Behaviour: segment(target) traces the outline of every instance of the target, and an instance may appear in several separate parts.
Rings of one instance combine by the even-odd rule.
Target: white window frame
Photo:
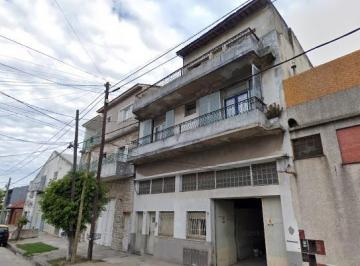
[[[118,116],[118,122],[120,123],[126,121],[132,117],[132,105],[130,105],[126,107],[120,110],[119,109]]]

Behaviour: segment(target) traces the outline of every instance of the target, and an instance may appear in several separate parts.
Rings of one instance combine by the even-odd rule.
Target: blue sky
[[[0,34],[36,48],[77,67],[70,67],[50,59],[0,37],[0,63],[15,67],[56,82],[83,84],[103,84],[106,79],[113,83],[128,73],[185,39],[243,2],[245,0],[185,0],[181,1],[169,0],[156,1],[146,0],[89,0],[42,0],[10,0],[0,2]],[[306,49],[358,27],[360,23],[358,12],[360,8],[360,2],[356,0],[278,0],[274,3]],[[83,87],[94,92],[81,90],[74,88],[40,84],[31,86],[27,83],[42,83],[46,81],[35,78],[0,64],[0,90],[27,102],[65,115],[52,114],[55,118],[68,122],[74,114],[76,108],[83,109],[102,91],[102,87]],[[0,96],[0,133],[14,137],[38,142],[47,140],[63,127],[63,123],[40,114],[6,97]],[[0,136],[0,187],[4,185],[8,177],[18,180],[34,170],[46,161],[54,147],[61,151],[66,145],[40,147],[35,143],[18,142]],[[360,42],[359,33],[308,55],[315,66],[358,49]],[[181,65],[181,60],[175,60],[156,71],[141,78],[139,82],[152,83]],[[73,129],[69,127],[69,131],[57,142],[70,142],[73,137]],[[1,156],[33,152],[38,149],[44,152],[31,155],[27,154],[8,157]],[[35,175],[31,175],[15,185],[27,184]],[[74,34],[64,18],[62,12],[70,22],[79,37]],[[95,113],[95,107],[85,118],[91,118]],[[23,114],[32,117],[27,119]],[[173,53],[162,61],[174,55]]]

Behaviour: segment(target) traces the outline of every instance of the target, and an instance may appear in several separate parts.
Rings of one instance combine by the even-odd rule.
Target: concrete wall
[[[359,184],[360,170],[360,164],[353,164],[343,165],[336,135],[336,130],[354,125],[360,125],[360,118],[347,119],[295,131],[291,133],[292,138],[300,137],[320,133],[324,153],[323,157],[314,158],[299,160],[295,161],[295,168],[297,175],[296,190],[297,196],[299,228],[304,230],[306,239],[323,240],[325,244],[326,255],[316,255],[317,262],[325,264],[350,266],[351,265],[357,265],[360,260],[359,250],[360,248],[360,231],[359,226],[360,214],[360,188]]]

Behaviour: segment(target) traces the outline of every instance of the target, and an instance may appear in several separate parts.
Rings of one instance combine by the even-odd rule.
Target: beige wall
[[[357,265],[360,260],[359,249],[360,251],[360,187],[359,183],[360,171],[360,164],[355,164],[343,165],[336,135],[336,129],[347,127],[353,125],[360,124],[360,119],[350,119],[317,127],[310,128],[291,133],[293,138],[320,133],[324,152],[324,156],[322,157],[299,160],[295,161],[295,168],[297,175],[296,190],[297,198],[295,202],[299,205],[296,207],[299,224],[299,228],[304,230],[306,239],[319,240],[323,240],[325,244],[326,255],[316,255],[317,262],[325,264],[347,266]]]
[[[211,149],[198,152],[188,153],[183,156],[170,158],[163,161],[157,161],[142,165],[138,165],[136,169],[137,171],[137,179],[145,178],[151,176],[164,175],[180,171],[189,171],[203,167],[214,166],[221,164],[231,163],[239,161],[248,160],[269,156],[273,156],[281,154],[282,144],[282,135],[275,135],[266,137],[248,139],[241,142],[227,144],[223,144],[221,148],[215,147]]]

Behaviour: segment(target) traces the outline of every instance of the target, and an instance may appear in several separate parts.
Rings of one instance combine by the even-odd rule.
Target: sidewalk
[[[87,262],[75,264],[79,266],[173,266],[178,265],[157,260],[153,256],[147,255],[142,256],[134,255],[115,250],[104,246],[94,245],[93,258],[96,261],[103,261],[101,262]],[[16,244],[19,244],[41,242],[59,248],[56,250],[39,254],[26,258],[34,264],[41,266],[47,266],[49,265],[48,261],[63,258],[66,256],[67,250],[67,238],[61,238],[41,232],[37,238],[26,239],[15,242],[15,241],[9,242],[9,248],[13,250],[16,253],[22,253],[22,250],[16,247]],[[78,246],[78,250],[77,254],[85,258],[87,254],[88,242],[80,242]]]
[[[66,256],[67,250],[67,239],[58,237],[48,234],[41,232],[37,238],[26,239],[18,241],[13,241],[9,242],[9,248],[13,250],[16,253],[21,253],[22,255],[23,251],[15,246],[18,244],[33,243],[37,242],[41,242],[59,248],[56,250],[52,251],[35,255],[30,258],[29,259],[37,265],[49,265],[47,261],[63,258]],[[119,257],[128,256],[128,254],[118,251],[111,249],[112,248],[96,245],[94,245],[93,258],[95,260],[101,260],[105,258],[114,257]],[[88,244],[87,242],[80,242],[78,246],[78,250],[77,254],[80,256],[86,257]]]

